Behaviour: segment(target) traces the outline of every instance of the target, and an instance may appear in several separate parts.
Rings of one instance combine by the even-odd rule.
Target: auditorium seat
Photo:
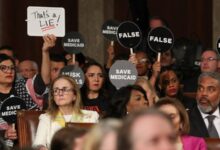
[[[207,145],[207,149],[210,150],[220,150],[220,139],[209,138],[205,138],[206,143]]]
[[[196,92],[184,92],[183,95],[188,97],[191,98],[196,99]]]
[[[38,124],[39,120],[39,115],[45,112],[41,111],[27,110],[22,110],[17,112],[17,123],[18,141],[18,145],[20,149],[21,149],[32,146],[32,144],[34,140]]]
[[[66,125],[66,127],[70,127],[81,128],[89,130],[87,129],[89,129],[95,125],[95,123],[79,123],[67,122]]]

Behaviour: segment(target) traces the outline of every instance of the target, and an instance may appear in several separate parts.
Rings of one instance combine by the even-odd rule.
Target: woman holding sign
[[[3,118],[3,110],[4,110],[3,105],[6,101],[7,100],[15,98],[23,99],[21,100],[24,105],[26,105],[26,109],[33,109],[37,108],[37,106],[28,93],[26,87],[26,81],[22,79],[16,80],[16,72],[15,61],[10,57],[4,54],[0,54],[0,103],[1,101],[0,110],[1,115],[0,120],[0,132],[6,141],[7,145],[11,147],[13,146],[13,144],[12,140],[18,139],[17,138],[16,130],[9,124],[17,122],[13,119],[10,119],[6,120],[6,118]],[[8,113],[8,115],[8,116],[12,116],[13,115],[9,113],[13,112],[17,113],[16,112],[13,107],[12,109],[11,107],[7,110],[12,112],[10,112],[4,112],[5,114]],[[20,107],[19,105],[18,108]],[[24,108],[19,108],[22,109]]]
[[[37,147],[42,150],[46,150],[49,149],[50,145],[51,139],[56,131],[64,127],[66,122],[77,122],[94,123],[98,122],[99,115],[95,111],[81,110],[81,98],[79,89],[75,81],[75,80],[68,76],[67,76],[62,75],[57,78],[51,83],[51,87],[49,93],[49,107],[47,111],[47,113],[43,114],[39,117],[39,123],[36,135],[36,138],[34,142],[34,146]]]

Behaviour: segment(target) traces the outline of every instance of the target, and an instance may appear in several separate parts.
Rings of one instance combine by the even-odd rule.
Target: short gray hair
[[[204,72],[202,73],[201,73],[198,79],[198,84],[200,82],[203,77],[210,77],[216,80],[218,80],[219,86],[220,84],[220,74],[217,72]]]

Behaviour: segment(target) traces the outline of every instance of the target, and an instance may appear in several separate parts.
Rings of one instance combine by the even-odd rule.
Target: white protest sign
[[[43,7],[29,6],[27,9],[27,34],[30,36],[42,36],[46,34],[53,34],[58,37],[64,37],[65,35],[65,12],[64,8],[58,7]]]

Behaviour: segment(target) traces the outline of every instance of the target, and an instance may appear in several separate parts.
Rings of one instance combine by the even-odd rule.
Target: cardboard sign
[[[137,46],[138,46],[141,41],[142,36],[140,28],[134,23],[129,21],[125,21],[127,22],[123,22],[119,25],[117,34],[117,38],[118,40],[121,45],[127,48],[133,48]]]
[[[26,109],[26,105],[24,101],[25,100],[23,100],[18,97],[13,97],[15,96],[11,97],[10,97],[4,100],[2,103],[0,111],[2,117],[6,122],[11,123],[16,123],[17,113],[18,110]]]
[[[149,45],[152,50],[158,53],[164,52],[172,48],[174,43],[174,38],[173,34],[170,29],[169,29],[165,27],[158,27],[153,29],[149,32],[147,40]]]
[[[65,12],[64,8],[58,7],[43,7],[29,6],[27,9],[27,34],[30,36],[43,36],[46,34],[53,34],[57,37],[61,37],[65,36]]]
[[[84,49],[85,45],[85,41],[83,37],[80,33],[76,32],[71,32],[67,34],[66,34],[64,38],[62,39],[62,43],[64,50],[71,54],[77,54],[79,53]]]
[[[76,81],[77,85],[81,88],[83,86],[85,79],[84,74],[81,68],[79,67],[74,66],[72,65],[68,65],[70,66],[65,66],[65,67],[61,69],[60,74],[63,75],[67,75],[71,77]]]
[[[124,86],[126,86],[130,84],[134,84],[137,78],[137,71],[135,65],[128,61],[123,60],[119,60],[115,62],[110,69],[109,74],[109,78],[112,84],[118,89]]]
[[[220,55],[220,37],[217,42],[217,50],[219,57]]]
[[[106,39],[110,40],[111,41],[117,41],[117,35],[116,37],[118,28],[119,25],[119,22],[118,22],[114,20],[109,20],[105,22],[102,27],[102,33]]]

